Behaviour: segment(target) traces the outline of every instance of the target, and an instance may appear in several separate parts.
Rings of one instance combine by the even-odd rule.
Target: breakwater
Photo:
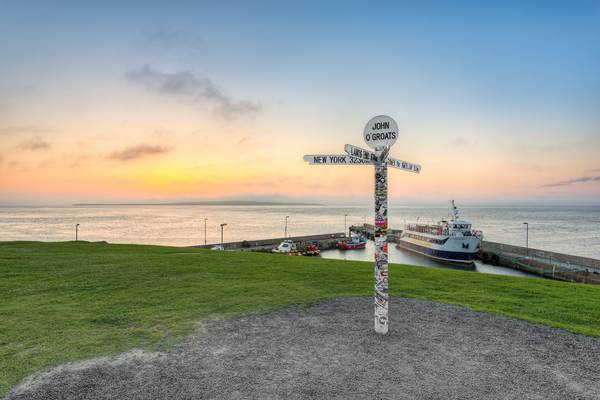
[[[600,284],[600,260],[530,248],[486,241],[483,241],[480,253],[480,257],[483,262],[515,269],[554,279],[575,282]]]
[[[370,224],[362,224],[364,225],[352,226],[349,229],[349,234],[354,233],[360,234],[369,239],[373,241],[374,235],[374,225]],[[403,230],[393,229],[388,229],[387,238],[388,242],[397,242]]]
[[[280,244],[283,240],[292,240],[297,246],[300,251],[308,245],[318,243],[322,250],[330,249],[334,248],[339,239],[344,237],[344,233],[331,233],[325,234],[299,236],[274,238],[270,239],[256,240],[248,240],[233,242],[223,243],[224,250],[251,251],[260,251],[269,252]],[[218,244],[197,245],[191,247],[204,248],[211,248]]]

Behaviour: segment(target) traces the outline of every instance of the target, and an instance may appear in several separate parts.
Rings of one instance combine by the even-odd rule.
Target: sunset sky
[[[397,120],[401,134],[390,155],[423,165],[420,176],[390,169],[390,194],[394,201],[444,201],[451,197],[467,202],[552,202],[600,204],[600,2],[503,1],[491,6],[478,2],[278,2],[180,1],[148,2],[0,1],[0,204],[55,204],[79,202],[191,200],[232,198],[311,200],[327,202],[368,202],[373,190],[373,168],[366,166],[309,166],[302,161],[303,154],[342,154],[345,142],[365,147],[361,134],[365,123],[376,114],[388,114]]]

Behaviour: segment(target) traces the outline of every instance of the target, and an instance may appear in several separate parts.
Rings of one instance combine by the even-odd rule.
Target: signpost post
[[[388,166],[419,174],[422,166],[388,157],[390,148],[398,138],[399,132],[397,124],[391,117],[381,115],[373,118],[367,123],[363,131],[364,140],[372,150],[366,150],[356,146],[345,144],[346,155],[305,155],[303,160],[313,165],[375,165],[375,186],[374,190],[375,204],[374,238],[375,246],[375,264],[374,275],[375,279],[374,292],[374,326],[376,333],[387,334],[389,325],[388,310],[389,297],[388,288],[388,246],[387,241],[388,219],[387,170]]]

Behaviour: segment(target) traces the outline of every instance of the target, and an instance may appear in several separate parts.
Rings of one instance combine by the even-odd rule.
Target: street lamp
[[[287,232],[288,222],[289,216],[285,216],[285,225],[284,234],[284,238],[287,238]]]
[[[530,223],[526,222],[522,223],[525,225],[526,225],[526,255],[528,258],[529,254],[528,238],[529,224]]]
[[[204,218],[204,243],[206,246],[207,242],[207,218]]]
[[[344,217],[344,236],[346,236],[347,224],[347,218],[348,214],[345,214]]]
[[[74,240],[78,241],[78,229],[80,225],[81,224],[77,223],[75,229],[76,227],[75,231],[76,229],[76,239]]]
[[[222,223],[220,224],[221,230],[221,247],[223,247],[223,230],[224,226],[228,225],[226,224],[228,223]]]

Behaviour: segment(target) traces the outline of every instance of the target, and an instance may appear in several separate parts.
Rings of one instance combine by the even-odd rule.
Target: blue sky
[[[69,157],[72,151],[66,143],[104,136],[115,138],[134,137],[129,145],[148,144],[150,131],[163,130],[171,139],[172,156],[187,145],[186,133],[203,128],[230,142],[256,138],[249,150],[283,154],[271,157],[268,168],[281,168],[283,160],[295,157],[281,138],[294,139],[299,161],[288,170],[305,187],[292,195],[327,196],[321,189],[310,190],[310,182],[318,175],[301,172],[301,154],[309,150],[334,152],[336,143],[359,141],[362,125],[374,114],[391,114],[406,132],[406,140],[398,145],[398,156],[423,163],[435,176],[410,184],[412,197],[445,197],[452,188],[481,187],[466,196],[496,199],[593,198],[600,194],[596,171],[600,166],[592,149],[600,144],[600,1],[587,2],[321,2],[103,2],[99,3],[2,1],[0,19],[0,132],[12,132],[0,150],[0,168],[19,165],[21,169],[6,171],[22,180],[31,159],[15,151],[23,140],[47,140],[47,159]],[[225,123],[205,108],[190,109],[181,96],[173,103],[134,85],[127,78],[141,68],[147,68],[157,77],[189,75],[195,83],[208,82],[222,92],[221,101],[257,105],[258,116],[244,116]],[[47,197],[76,197],[77,191],[90,194],[87,186],[49,193],[42,186],[28,189],[5,182],[7,195],[19,199],[46,193]],[[287,186],[273,182],[264,187],[249,189],[240,184],[238,193],[290,194]],[[485,166],[481,171],[468,171],[452,164],[456,153]],[[483,182],[496,169],[501,178],[496,187],[516,180],[514,187],[495,191]],[[207,196],[194,190],[177,192],[177,196]],[[76,179],[98,179],[91,166],[89,174]],[[104,141],[93,150],[110,152]],[[505,171],[502,166],[519,164],[520,169]],[[149,189],[139,196],[163,196]],[[589,177],[579,183],[547,186]],[[66,166],[56,165],[56,173],[65,173]],[[106,168],[99,160],[95,168]]]

